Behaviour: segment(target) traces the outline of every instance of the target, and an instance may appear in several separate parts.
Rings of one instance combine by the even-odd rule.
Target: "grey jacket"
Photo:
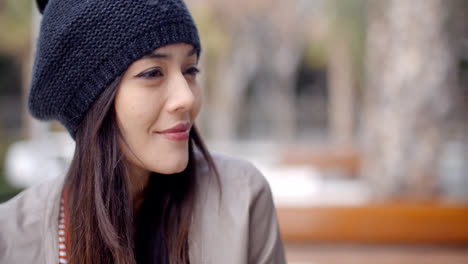
[[[219,154],[212,154],[220,174],[222,190],[222,199],[220,200],[217,184],[213,177],[206,177],[209,172],[207,165],[200,157],[196,158],[198,164],[197,175],[200,187],[192,222],[191,233],[189,237],[190,257],[191,263],[215,264],[272,263],[279,264],[286,263],[274,206],[269,186],[263,175],[250,163]],[[0,264],[21,263],[58,263],[58,218],[60,197],[63,185],[63,177],[29,188],[9,201],[0,205]]]

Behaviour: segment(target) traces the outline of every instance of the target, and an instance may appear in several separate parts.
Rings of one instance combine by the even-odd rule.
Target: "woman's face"
[[[196,52],[190,44],[178,43],[161,47],[155,50],[150,54],[134,62],[126,71],[123,76],[115,98],[115,109],[119,127],[128,145],[120,143],[126,159],[129,163],[132,173],[142,173],[155,172],[165,174],[171,174],[183,171],[187,166],[189,154],[188,150],[189,132],[199,112],[201,104],[200,91],[196,81],[198,59]]]

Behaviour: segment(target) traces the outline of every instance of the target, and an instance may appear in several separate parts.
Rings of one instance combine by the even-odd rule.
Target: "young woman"
[[[280,263],[285,263],[284,254],[270,189],[262,174],[250,164],[227,156],[208,152],[194,125],[201,103],[200,90],[196,81],[198,60],[201,50],[197,29],[188,10],[182,0],[90,0],[86,1],[66,0],[37,1],[43,15],[34,66],[29,99],[29,110],[38,119],[58,119],[67,129],[76,142],[74,157],[65,177],[30,188],[0,207],[0,263]]]

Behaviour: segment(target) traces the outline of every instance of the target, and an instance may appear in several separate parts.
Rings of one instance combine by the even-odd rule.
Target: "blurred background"
[[[203,88],[204,104],[197,123],[210,149],[249,159],[264,173],[272,188],[289,263],[337,264],[346,263],[468,263],[468,1],[464,0],[254,0],[186,0],[199,28],[203,47],[200,82]],[[0,0],[0,129],[0,202],[7,200],[24,188],[65,172],[74,150],[74,143],[59,123],[40,123],[30,118],[25,108],[35,42],[40,20],[33,0]]]

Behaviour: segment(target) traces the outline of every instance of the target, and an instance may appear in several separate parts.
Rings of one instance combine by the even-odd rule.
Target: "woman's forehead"
[[[191,56],[195,54],[197,50],[193,47],[193,45],[185,43],[172,43],[174,44],[169,44],[158,48],[154,50],[149,54],[144,57],[152,55],[150,54],[178,54],[187,56]]]
[[[184,43],[177,43],[173,44],[170,44],[156,49],[134,62],[142,61],[146,61],[158,59],[171,60],[176,60],[197,59],[197,49],[192,46],[192,45]]]

